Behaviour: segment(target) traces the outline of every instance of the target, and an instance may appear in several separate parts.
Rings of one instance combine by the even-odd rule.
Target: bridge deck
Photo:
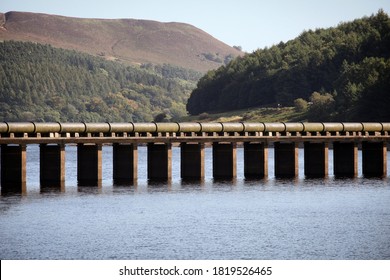
[[[212,144],[213,156],[213,178],[234,178],[236,174],[236,151],[237,143],[243,143],[245,178],[264,178],[268,176],[268,147],[273,144],[275,151],[275,177],[298,177],[298,146],[303,146],[305,155],[304,160],[305,176],[325,178],[328,174],[328,148],[333,145],[334,175],[339,176],[356,177],[358,169],[358,147],[362,147],[363,176],[387,177],[387,153],[390,142],[390,123],[172,123],[99,123],[0,123],[1,169],[1,187],[3,192],[18,185],[19,190],[23,190],[26,182],[26,145],[40,144],[40,175],[41,185],[63,185],[65,178],[65,145],[77,144],[77,173],[79,184],[98,185],[102,178],[102,145],[113,145],[113,168],[114,180],[133,181],[137,179],[138,145],[147,145],[148,153],[148,179],[170,179],[172,175],[172,144],[181,144],[181,175],[183,179],[202,179],[204,175],[204,149],[206,143]]]

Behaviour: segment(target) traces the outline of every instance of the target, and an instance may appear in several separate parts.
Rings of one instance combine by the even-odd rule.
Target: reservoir
[[[212,176],[212,148],[205,148],[205,182],[186,183],[180,180],[180,148],[172,148],[172,181],[168,183],[147,183],[147,148],[142,146],[138,147],[138,181],[136,185],[112,185],[112,147],[103,145],[103,179],[101,187],[77,186],[77,146],[66,146],[66,178],[64,190],[41,190],[39,180],[39,145],[27,145],[27,192],[23,195],[0,196],[0,259],[214,259],[344,259],[351,260],[390,259],[390,178],[363,178],[361,168],[361,154],[359,150],[359,176],[354,179],[336,179],[333,174],[332,160],[333,152],[329,150],[329,175],[327,179],[305,179],[302,167],[297,179],[276,179],[274,175],[274,149],[269,149],[269,175],[267,179],[250,181],[245,180],[243,174],[243,148],[237,148],[237,179],[233,181],[215,181]],[[303,167],[303,150],[299,149],[299,166]],[[390,152],[386,157],[390,167]]]

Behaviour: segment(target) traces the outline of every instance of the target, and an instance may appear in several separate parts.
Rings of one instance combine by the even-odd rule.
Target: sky
[[[383,9],[386,13],[390,15],[390,0],[290,0],[194,0],[190,1],[182,0],[87,0],[0,0],[0,12],[16,11],[35,12],[85,18],[128,18],[154,20],[164,22],[181,22],[193,25],[201,29],[227,44],[231,46],[241,46],[244,51],[251,52],[259,48],[269,47],[282,41],[285,42],[298,36],[305,30],[320,28],[334,27],[341,23],[377,13],[379,9]]]

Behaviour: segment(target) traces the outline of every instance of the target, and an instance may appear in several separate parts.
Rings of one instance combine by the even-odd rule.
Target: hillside
[[[185,103],[200,76],[199,72],[171,66],[170,65],[135,67],[74,51],[54,48],[49,45],[44,45],[28,42],[5,41],[0,43],[0,121],[61,121],[78,122],[82,121],[97,122],[111,121],[116,122],[137,122],[152,121],[157,117],[161,120],[174,120],[186,115]]]
[[[333,121],[338,120],[349,121],[390,121],[390,17],[381,10],[377,14],[350,22],[342,23],[336,27],[332,28],[305,31],[296,39],[267,48],[258,50],[252,53],[235,59],[227,65],[211,71],[201,78],[187,103],[187,110],[193,115],[204,113],[214,113],[260,107],[281,107],[296,106],[298,111],[307,113],[300,117],[315,121]]]
[[[147,63],[158,64],[169,64],[204,72],[218,67],[232,58],[242,54],[241,52],[227,45],[201,30],[193,26],[182,23],[164,23],[153,21],[129,19],[89,19],[75,18],[44,14],[20,12],[8,12],[0,15],[0,41],[6,40],[27,41],[51,45],[58,48],[71,49],[112,60],[118,60],[130,64],[143,64]]]

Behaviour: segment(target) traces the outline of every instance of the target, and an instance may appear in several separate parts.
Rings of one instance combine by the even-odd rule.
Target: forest
[[[137,122],[152,121],[157,117],[161,120],[174,120],[187,114],[185,105],[191,91],[201,76],[199,72],[169,65],[156,65],[126,66],[117,62],[73,51],[55,48],[50,46],[28,42],[5,41],[0,43],[0,121],[27,121],[96,122],[109,121],[113,122],[132,121]]]
[[[190,114],[212,113],[223,112],[248,108],[269,107],[282,107],[295,106],[296,110],[305,111],[305,118],[310,121],[390,121],[390,18],[383,10],[379,10],[377,14],[341,24],[336,27],[304,31],[297,38],[286,43],[282,42],[269,48],[259,49],[250,54],[235,59],[226,65],[210,71],[198,81],[196,89],[192,92],[187,104],[187,109]]]

